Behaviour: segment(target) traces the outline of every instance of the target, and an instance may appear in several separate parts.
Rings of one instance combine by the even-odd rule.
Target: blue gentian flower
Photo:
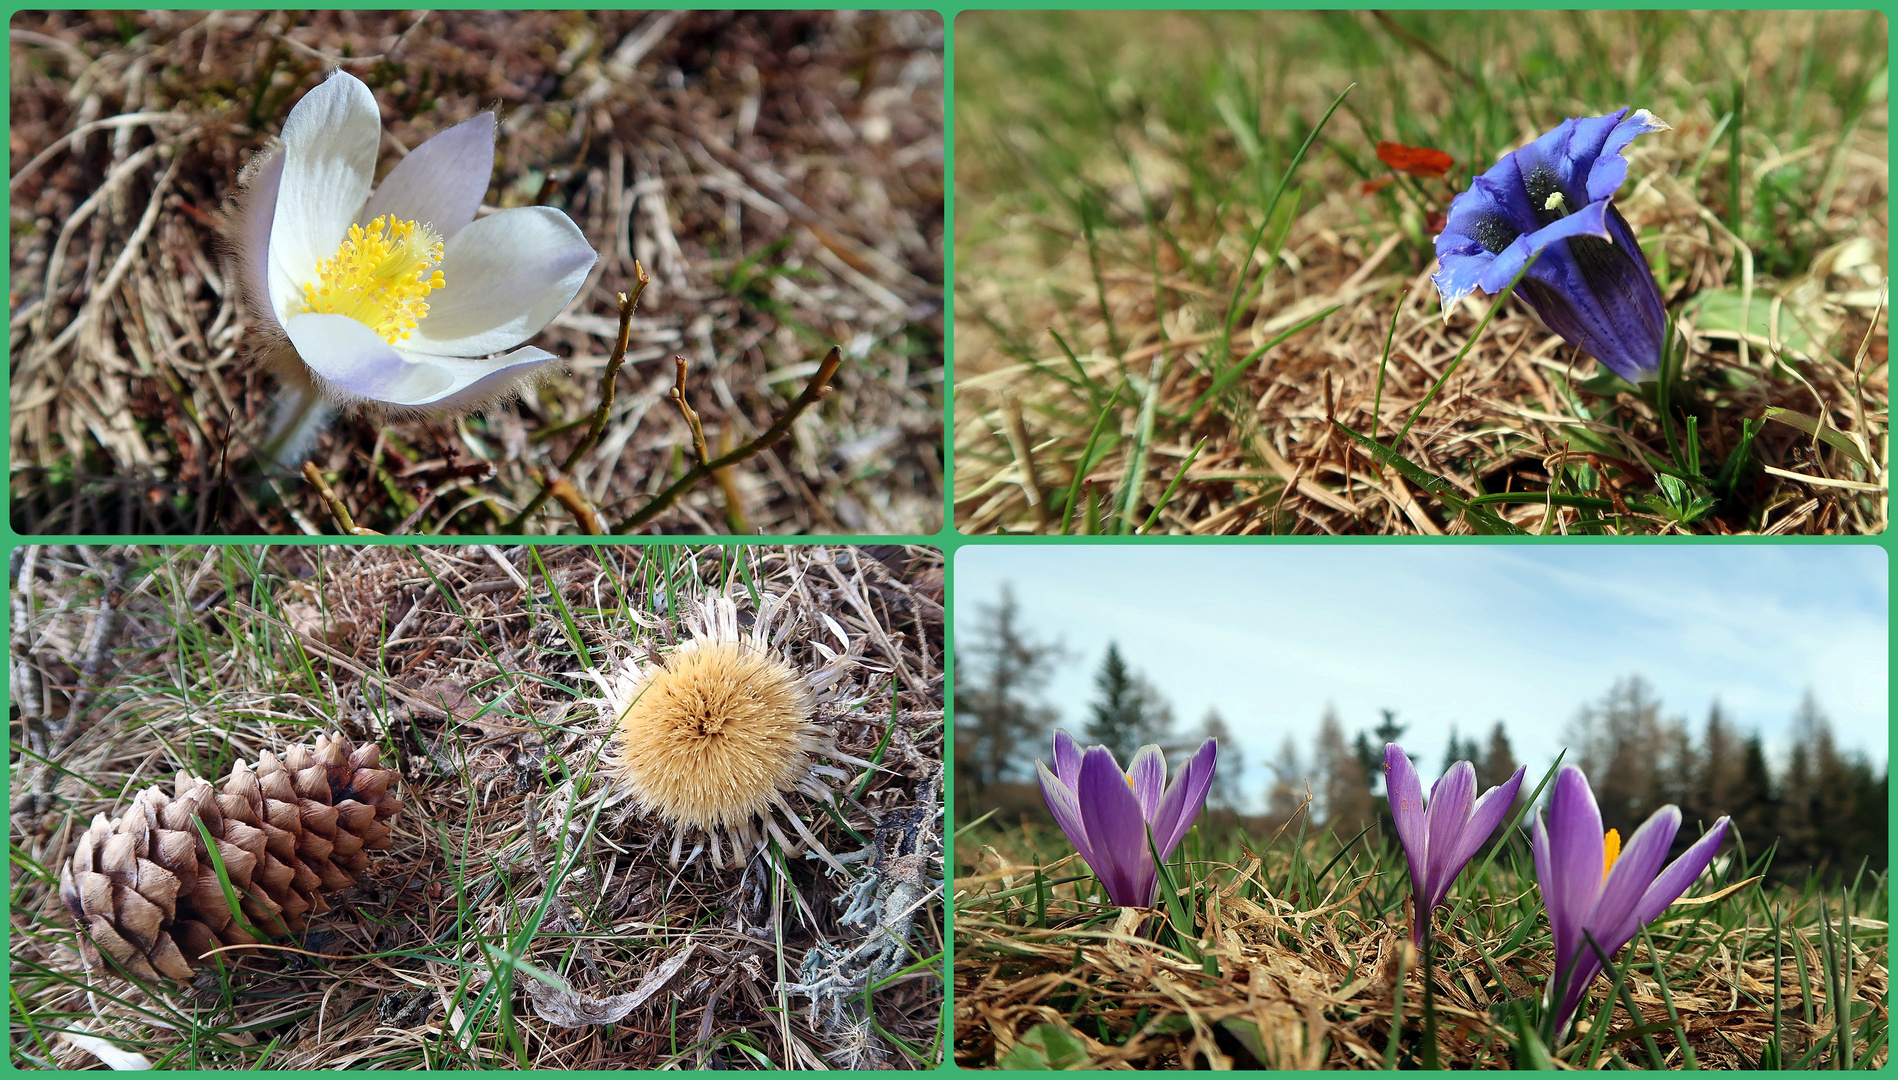
[[[1495,295],[1509,286],[1532,256],[1540,255],[1516,289],[1552,330],[1631,383],[1654,379],[1659,373],[1667,317],[1657,284],[1632,231],[1611,200],[1629,170],[1621,151],[1638,135],[1670,128],[1647,111],[1623,109],[1605,116],[1569,119],[1528,145],[1508,153],[1452,201],[1444,228],[1435,242],[1440,271],[1434,276],[1445,310],[1476,289]]]

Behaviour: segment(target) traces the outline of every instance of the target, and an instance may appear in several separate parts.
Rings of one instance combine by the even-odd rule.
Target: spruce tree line
[[[1774,845],[1773,876],[1784,877],[1813,871],[1830,878],[1887,867],[1887,769],[1838,746],[1817,700],[1809,691],[1794,718],[1790,747],[1777,767],[1770,762],[1759,734],[1738,731],[1716,703],[1701,726],[1665,714],[1652,686],[1638,676],[1620,680],[1600,699],[1582,706],[1566,732],[1567,762],[1581,766],[1596,791],[1605,824],[1625,837],[1658,807],[1671,802],[1683,813],[1682,846],[1722,813],[1732,817],[1750,861]],[[959,642],[956,675],[955,756],[959,816],[966,822],[993,808],[1033,811],[1034,760],[1050,758],[1048,738],[1059,713],[1039,699],[1063,650],[1028,633],[1011,593],[1005,590],[999,604],[978,606],[972,630]],[[1347,839],[1374,822],[1389,823],[1381,782],[1384,744],[1399,741],[1427,777],[1465,759],[1474,764],[1481,789],[1502,782],[1518,767],[1503,721],[1495,722],[1483,738],[1454,731],[1440,755],[1408,742],[1396,710],[1384,709],[1378,723],[1348,736],[1336,711],[1327,708],[1312,736],[1288,732],[1267,764],[1263,811],[1248,824],[1273,830],[1302,810],[1319,826]],[[1083,745],[1106,744],[1124,764],[1141,745],[1159,743],[1174,763],[1209,736],[1220,742],[1220,763],[1208,807],[1231,814],[1258,806],[1242,789],[1245,752],[1215,709],[1190,731],[1178,731],[1170,703],[1112,644],[1094,675],[1094,692],[1081,723],[1067,728]],[[1525,783],[1524,798],[1540,775]]]

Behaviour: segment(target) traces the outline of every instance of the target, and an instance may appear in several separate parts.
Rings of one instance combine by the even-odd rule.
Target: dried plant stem
[[[549,486],[552,497],[572,514],[585,535],[604,535],[604,530],[597,514],[585,498],[565,477],[553,480]]]
[[[726,517],[728,526],[733,534],[743,534],[751,531],[747,515],[744,510],[743,495],[737,483],[732,468],[715,469],[714,476],[724,495],[726,502]],[[719,438],[719,453],[723,455],[732,449],[735,441],[732,429],[728,427],[721,431]]]
[[[324,478],[315,463],[306,461],[302,467],[303,476],[316,490],[343,534],[363,536],[382,535],[377,531],[357,526],[342,500]]]
[[[668,395],[687,422],[697,460],[701,463],[713,460],[709,445],[704,436],[701,419],[685,398],[685,385],[690,363],[683,355],[675,355],[676,372],[675,385]],[[727,525],[734,534],[748,532],[748,526],[742,510],[741,496],[730,468],[715,468],[712,473],[725,498]],[[720,455],[731,451],[732,430],[728,427],[720,435]]]
[[[615,533],[624,534],[641,527],[676,502],[678,498],[708,476],[768,449],[786,435],[798,416],[829,393],[829,381],[841,363],[841,351],[833,346],[799,397],[765,432],[726,454],[707,461],[702,432],[688,408],[688,424],[693,427],[695,448],[701,459],[679,479],[614,528]],[[684,406],[682,387],[674,386],[675,401]]]
[[[614,403],[617,373],[624,364],[629,345],[631,317],[650,279],[642,264],[635,260],[635,283],[632,293],[618,293],[619,323],[616,343],[602,376],[600,403],[595,411],[587,433],[574,448],[557,471],[548,470],[540,490],[508,524],[506,532],[521,534],[525,522],[554,496],[556,485],[566,482],[564,478],[597,444],[603,433]]]
[[[704,437],[701,420],[685,398],[685,384],[689,369],[689,361],[682,355],[675,355],[675,385],[668,396],[680,411],[688,426],[695,454],[700,464],[712,459]]]
[[[1026,428],[1019,399],[1011,394],[1004,401],[1003,409],[1008,443],[1015,456],[1022,478],[1022,487],[1036,518],[1035,533],[1046,533],[1050,521],[1050,514],[1045,495],[1040,483],[1033,454],[1033,447]]]

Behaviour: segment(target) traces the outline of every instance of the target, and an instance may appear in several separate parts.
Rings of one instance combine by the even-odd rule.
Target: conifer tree
[[[1005,585],[998,605],[978,605],[975,632],[958,642],[955,697],[955,752],[957,788],[966,794],[976,794],[1033,760],[1044,736],[1056,717],[1056,711],[1035,701],[1062,652],[1058,645],[1037,641],[1021,624],[1019,609],[1011,589]]]
[[[1099,696],[1090,706],[1091,717],[1085,728],[1087,742],[1105,746],[1125,765],[1144,744],[1155,743],[1165,746],[1173,721],[1170,705],[1163,701],[1155,688],[1127,665],[1116,645],[1111,642],[1095,681]]]
[[[1216,707],[1209,707],[1200,727],[1200,739],[1210,738],[1215,740],[1218,746],[1217,765],[1208,794],[1207,805],[1220,809],[1239,810],[1244,799],[1241,786],[1244,769],[1244,752]],[[1189,740],[1196,746],[1199,740]]]

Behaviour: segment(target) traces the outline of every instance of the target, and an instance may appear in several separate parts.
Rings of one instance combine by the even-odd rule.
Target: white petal
[[[525,346],[499,356],[485,359],[468,359],[427,355],[405,351],[404,355],[417,365],[425,365],[450,378],[450,389],[428,399],[403,401],[396,403],[443,413],[463,413],[477,411],[496,401],[513,395],[519,388],[556,369],[564,361],[556,355],[534,346]]]
[[[558,356],[530,346],[496,358],[469,359],[422,354],[391,346],[366,325],[342,315],[304,314],[289,319],[285,328],[303,361],[333,395],[349,402],[372,402],[436,412],[470,411],[511,392],[519,385],[558,362]]]
[[[361,81],[339,70],[304,96],[292,110],[284,125],[285,161],[271,230],[268,281],[272,303],[281,324],[302,310],[302,286],[313,279],[318,261],[333,257],[370,192],[381,129],[379,111],[372,93]]]
[[[268,276],[269,244],[285,157],[282,147],[274,147],[264,152],[266,156],[246,168],[245,183],[237,201],[235,240],[237,249],[241,285],[247,303],[256,317],[269,319],[272,324],[276,324],[276,307],[271,301]]]
[[[495,115],[486,111],[423,142],[391,171],[357,216],[357,224],[365,224],[377,217],[390,213],[398,219],[428,223],[446,240],[471,223],[489,186],[494,163]]]
[[[440,270],[446,281],[445,287],[428,295],[428,312],[405,345],[414,351],[447,356],[481,356],[512,348],[540,331],[562,311],[582,286],[597,256],[575,224],[560,211],[544,207],[515,208],[475,221],[446,243]]]
[[[363,323],[342,314],[303,313],[289,317],[284,323],[285,331],[303,362],[331,391],[348,400],[386,401],[388,391],[407,388],[413,365],[406,363],[396,349]]]

